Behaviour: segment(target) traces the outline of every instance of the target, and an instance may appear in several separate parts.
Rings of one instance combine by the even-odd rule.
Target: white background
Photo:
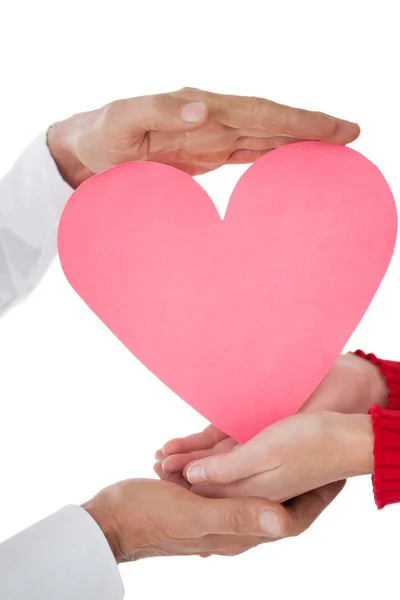
[[[97,107],[113,99],[192,86],[218,92],[262,96],[281,102],[326,112],[360,122],[363,134],[353,146],[375,162],[386,176],[396,197],[400,198],[399,120],[400,98],[398,75],[400,40],[396,1],[243,1],[92,1],[2,0],[0,21],[1,93],[0,130],[0,171],[5,172],[25,145],[51,122],[76,112]],[[66,504],[83,502],[108,483],[131,476],[152,476],[153,453],[166,439],[202,428],[204,420],[167,390],[132,357],[68,287],[57,261],[30,299],[7,315],[0,324],[0,449],[1,463],[0,540]],[[122,568],[128,598],[161,596],[165,598],[241,597],[318,598],[370,598],[398,594],[400,507],[390,507],[378,514],[373,504],[369,478],[352,482],[325,515],[302,538],[271,544],[236,558],[145,560]],[[360,347],[385,357],[400,360],[400,259],[398,250],[383,285],[348,347]],[[243,168],[230,167],[199,179],[219,204],[226,202]]]

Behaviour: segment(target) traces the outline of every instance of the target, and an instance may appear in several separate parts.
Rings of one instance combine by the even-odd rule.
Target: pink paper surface
[[[297,411],[333,364],[367,309],[385,273],[393,253],[397,229],[397,215],[392,193],[378,169],[360,154],[348,148],[307,141],[281,148],[256,161],[242,176],[233,193],[223,222],[208,195],[190,176],[165,165],[142,162],[124,164],[91,178],[74,192],[62,216],[59,231],[59,253],[64,273],[77,293],[120,340],[157,377],[216,426],[243,443],[266,426]]]

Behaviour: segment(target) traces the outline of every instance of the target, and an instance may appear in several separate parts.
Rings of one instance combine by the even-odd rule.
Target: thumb
[[[258,436],[245,444],[241,445],[236,445],[231,451],[191,462],[186,469],[185,476],[192,485],[199,484],[223,484],[232,483],[245,478],[253,476],[266,469],[268,464],[268,447],[265,440]]]
[[[160,95],[138,97],[124,100],[120,100],[114,103],[114,114],[115,124],[118,128],[118,124],[126,130],[127,128],[135,134],[148,131],[185,131],[195,129],[203,124],[207,119],[210,111],[204,102],[187,102],[186,100],[177,98],[169,94],[158,94]]]
[[[213,499],[202,499],[206,504],[206,508],[201,511],[201,535],[213,534],[218,535],[252,535],[276,538],[285,537],[290,528],[290,516],[287,510],[279,504],[261,498],[249,497],[247,498]]]

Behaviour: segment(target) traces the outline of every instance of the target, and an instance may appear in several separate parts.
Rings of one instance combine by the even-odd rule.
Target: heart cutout
[[[348,148],[309,141],[285,146],[261,158],[244,173],[233,192],[223,221],[208,195],[190,176],[162,164],[140,162],[123,164],[91,178],[75,191],[62,214],[58,240],[61,263],[68,281],[86,303],[130,351],[166,385],[210,421],[238,441],[243,443],[268,425],[297,411],[334,363],[368,307],[386,271],[394,249],[397,230],[397,215],[392,193],[378,169],[362,155]]]

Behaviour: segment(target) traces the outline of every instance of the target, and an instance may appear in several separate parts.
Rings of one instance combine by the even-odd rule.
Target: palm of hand
[[[170,482],[147,479],[130,479],[111,486],[103,490],[87,503],[83,507],[101,527],[119,563],[150,557],[166,556],[198,555],[205,557],[215,554],[227,556],[237,555],[261,544],[274,540],[260,529],[258,513],[266,506],[262,501],[249,502],[212,500],[206,499]],[[310,510],[306,503],[297,513],[293,512],[291,521],[286,518],[286,533],[291,536],[302,524],[302,516],[306,517]],[[287,529],[292,520],[293,528]]]
[[[130,160],[145,160],[162,163],[179,169],[193,176],[200,175],[216,169],[226,164],[236,164],[252,162],[271,150],[282,144],[282,140],[277,136],[266,137],[265,133],[254,130],[250,131],[238,130],[224,126],[216,121],[206,122],[199,130],[188,132],[146,132],[134,141],[135,157]]]
[[[158,130],[143,130],[139,128],[132,130],[129,136],[122,128],[118,135],[114,135],[110,144],[107,149],[107,164],[104,160],[105,154],[103,150],[100,158],[93,154],[94,143],[91,141],[90,153],[81,148],[80,157],[83,163],[94,173],[120,163],[141,160],[157,162],[177,168],[193,176],[199,175],[216,169],[225,164],[238,164],[249,163],[281,145],[300,140],[287,136],[269,135],[264,131],[254,129],[238,129],[224,125],[211,116],[196,129],[189,131],[181,131],[172,129]],[[94,113],[89,118],[95,121],[100,117]],[[95,125],[91,125],[91,129],[95,132],[101,129]],[[95,140],[93,135],[90,140]]]

